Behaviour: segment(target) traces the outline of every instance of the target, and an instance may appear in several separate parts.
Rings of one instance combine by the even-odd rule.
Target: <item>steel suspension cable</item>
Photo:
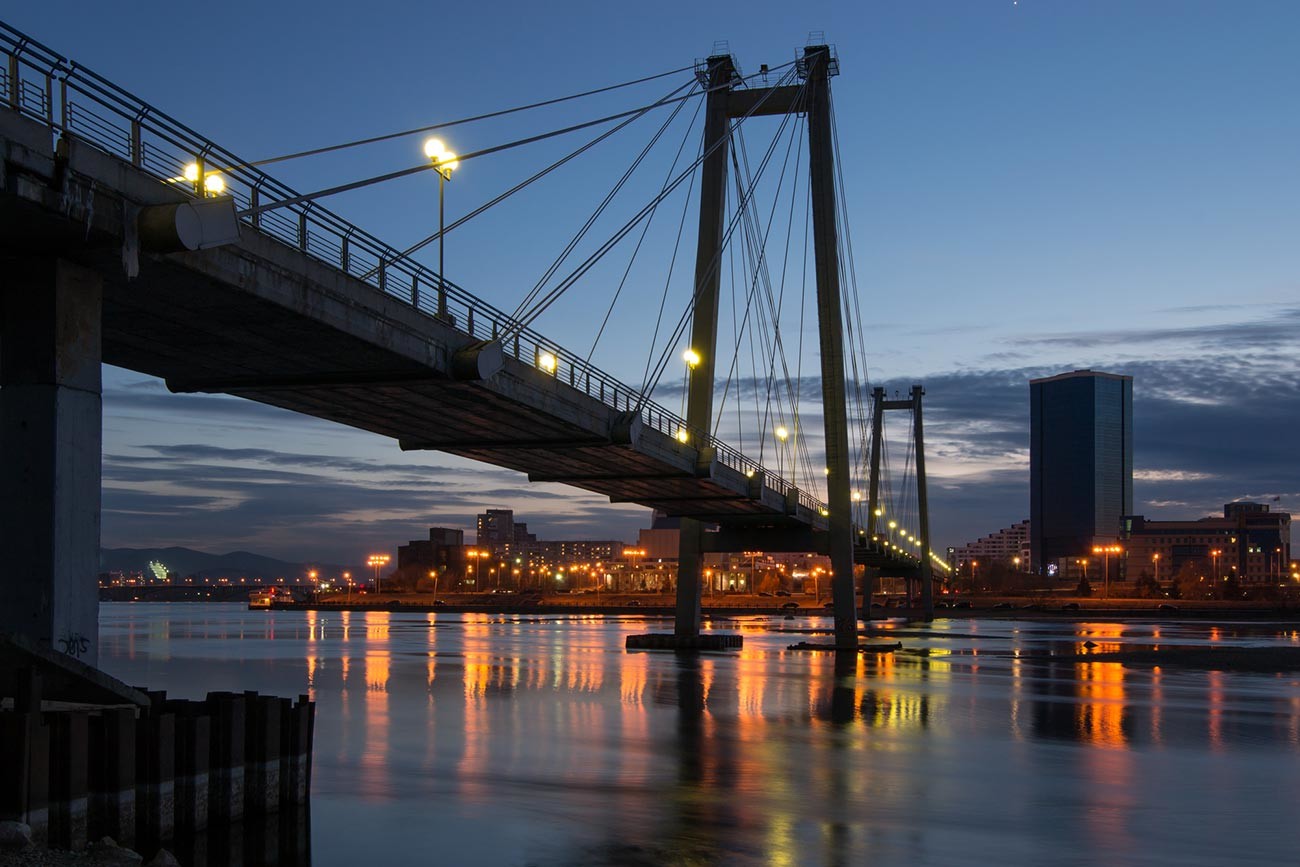
[[[721,145],[721,139],[699,157],[694,164],[677,177],[670,185],[654,198],[572,272],[538,301],[532,310],[517,319],[506,331],[506,336],[510,336],[526,328],[619,242],[665,198],[688,177],[691,172]],[[774,92],[770,90],[735,122],[737,127],[756,112]],[[786,75],[794,75],[793,70]],[[642,394],[642,404],[646,395]]]
[[[638,410],[656,387],[669,358],[672,348],[683,332],[694,309],[696,297],[700,288],[696,286],[688,303],[670,340],[667,344],[657,366],[653,379],[647,382],[644,387],[637,406]],[[709,264],[707,273],[719,266],[721,253],[728,243],[739,221],[738,217],[732,219],[725,231],[721,246]],[[772,91],[770,91],[733,125],[731,134],[740,128],[742,122],[753,114],[770,96]],[[754,181],[755,185],[765,168],[779,140],[779,135],[774,138],[766,153]],[[752,193],[752,188],[746,192],[746,196]],[[788,113],[783,123],[789,119]],[[787,79],[788,75],[781,79]],[[722,143],[718,142],[715,147]]]
[[[657,209],[652,211],[645,223],[617,288],[585,360],[590,363],[602,336],[625,286],[637,257],[657,213]],[[696,105],[696,111],[687,127],[673,161],[665,177],[663,187],[667,186],[676,168],[704,103],[699,101]]]
[[[693,93],[688,95],[662,99],[654,103],[581,123],[470,152],[457,157],[459,162],[464,162],[625,118],[637,118],[651,110],[698,97],[701,93]],[[434,163],[427,161],[416,166],[357,181],[248,208],[238,213],[240,217],[256,215],[266,211],[308,202],[422,172],[434,170]],[[674,95],[694,82],[689,82],[673,90]]]
[[[603,213],[613,199],[632,176],[678,115],[685,104],[680,102],[661,126],[650,139],[613,187],[608,192],[580,229],[574,235],[531,290],[519,304],[511,315],[515,319],[535,299],[545,284],[556,272]]]
[[[320,147],[248,163],[252,167],[260,167],[296,159],[319,155],[444,129],[562,103],[652,81],[692,70],[692,65],[624,82],[578,93],[450,121],[446,121],[406,130],[376,135],[344,143]]]
[[[739,327],[735,322],[733,309],[733,330],[736,336],[735,349],[730,363],[718,412],[718,420],[713,429],[714,436],[716,437],[725,409],[733,377],[736,373],[741,345],[741,328],[747,325],[754,295],[758,288],[759,280],[763,279],[770,289],[770,275],[767,270],[766,243],[772,227],[789,166],[798,124],[791,126],[791,137],[777,182],[776,189],[766,226],[761,237],[750,240],[750,232],[748,226],[746,231],[747,251],[755,244],[759,246],[753,266],[753,278],[748,291],[744,318]],[[736,171],[738,187],[740,171],[733,149],[732,156]],[[734,266],[733,268],[733,294],[734,292]]]

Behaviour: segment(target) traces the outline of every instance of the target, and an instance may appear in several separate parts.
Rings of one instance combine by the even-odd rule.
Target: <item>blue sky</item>
[[[251,160],[548,98],[688,65],[725,39],[746,73],[788,62],[813,30],[823,30],[842,60],[834,91],[859,298],[868,324],[867,365],[872,384],[925,383],[936,543],[954,545],[1027,516],[1028,377],[1086,366],[1135,375],[1137,510],[1153,516],[1201,515],[1236,497],[1279,498],[1277,506],[1300,509],[1300,484],[1292,432],[1299,417],[1300,242],[1296,34],[1300,7],[1290,2],[903,0],[899,2],[758,4],[722,9],[694,3],[486,3],[445,8],[394,3],[226,3],[218,9],[161,4],[26,4],[6,10],[5,19]],[[646,512],[438,455],[400,453],[393,442],[232,399],[168,395],[161,384],[127,371],[105,370],[105,545],[179,544],[348,562],[438,524],[462,524],[483,507],[511,505],[546,536],[633,536]],[[650,121],[447,237],[449,277],[511,310],[654,130]],[[626,380],[640,382],[683,198],[655,223],[594,360]],[[436,184],[419,176],[330,199],[328,207],[399,246],[436,229]],[[560,107],[449,131],[445,137],[461,153],[650,101],[666,93],[682,76]],[[568,138],[464,164],[447,191],[452,219],[576,145]],[[301,190],[315,189],[411,165],[420,159],[418,138],[275,167],[272,172]],[[565,346],[585,353],[630,251],[611,256],[536,324]],[[605,234],[661,184],[691,108],[615,207]],[[812,319],[804,321],[801,392],[816,393]],[[775,120],[745,132],[755,158],[776,132]],[[787,344],[798,344],[797,303],[782,320]],[[764,210],[781,194],[770,182],[758,196]],[[678,269],[668,307],[685,298]],[[665,387],[659,398],[674,409],[681,396]],[[805,427],[817,430],[816,410],[805,404]]]

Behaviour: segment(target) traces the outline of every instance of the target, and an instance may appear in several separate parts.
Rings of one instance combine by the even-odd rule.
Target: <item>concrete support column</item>
[[[98,662],[98,558],[99,554],[102,420],[101,379],[101,281],[96,274],[60,259],[44,258],[5,263],[0,281],[0,550],[5,565],[0,577],[0,632],[12,631],[92,665]]]

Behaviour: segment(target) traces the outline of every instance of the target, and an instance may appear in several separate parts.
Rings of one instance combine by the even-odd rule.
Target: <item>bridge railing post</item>
[[[21,108],[19,70],[19,58],[11,53],[8,57],[8,74],[7,78],[8,102],[11,109],[17,111]]]

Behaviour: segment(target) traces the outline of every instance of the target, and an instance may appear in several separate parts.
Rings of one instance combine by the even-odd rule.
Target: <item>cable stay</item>
[[[611,188],[600,203],[566,245],[529,292],[520,302],[512,314],[512,318],[518,318],[537,297],[545,285],[555,274],[638,168],[655,145],[678,115],[685,104],[679,103],[664,123],[655,133],[618,180]],[[655,209],[661,199],[657,196],[654,203]],[[663,186],[659,193],[663,194]]]
[[[697,284],[688,303],[661,356],[650,379],[644,385],[637,405],[639,409],[658,385],[659,380],[677,343],[690,320],[700,288]],[[719,267],[721,254],[729,242],[740,221],[738,209],[737,215],[732,217],[725,229],[721,246],[708,266],[708,271]],[[762,105],[762,99],[732,126],[729,135],[734,138],[741,123]],[[774,138],[766,153],[758,174],[760,175],[768,163],[780,139],[780,135]],[[744,192],[745,199],[752,194],[752,187]],[[707,437],[709,432],[703,430],[702,434]],[[770,90],[763,100],[770,96]]]
[[[586,357],[586,361],[590,363],[620,297],[657,212],[657,205],[646,221],[608,308]],[[661,190],[667,187],[674,173],[694,129],[703,105],[702,101],[696,103],[696,111],[689,124],[667,173]],[[689,204],[691,185],[688,185],[686,199]]]
[[[504,333],[507,338],[527,327],[534,321],[642,221],[669,195],[692,174],[694,170],[713,152],[714,148],[710,148],[699,156],[695,162],[680,174],[572,272],[538,299],[530,310],[519,313]],[[736,120],[737,127],[759,109],[770,96],[770,92],[757,102],[746,114]],[[638,410],[644,405],[645,394],[644,389],[637,404]]]
[[[693,87],[695,82],[688,82],[673,90],[671,96],[644,106],[523,138],[460,155],[456,158],[462,163],[468,161],[629,117],[636,119],[651,110],[698,97],[700,92],[677,96],[681,90]],[[272,210],[313,201],[353,190],[435,169],[434,162],[426,161],[418,165],[377,176],[251,207],[238,213],[239,217],[253,216]]]
[[[446,129],[470,123],[487,120],[558,104],[620,89],[691,71],[692,65],[578,93],[450,121],[445,121],[406,130],[381,134],[343,143],[319,147],[248,163],[252,167],[261,167],[292,160],[325,154],[353,148]]]

